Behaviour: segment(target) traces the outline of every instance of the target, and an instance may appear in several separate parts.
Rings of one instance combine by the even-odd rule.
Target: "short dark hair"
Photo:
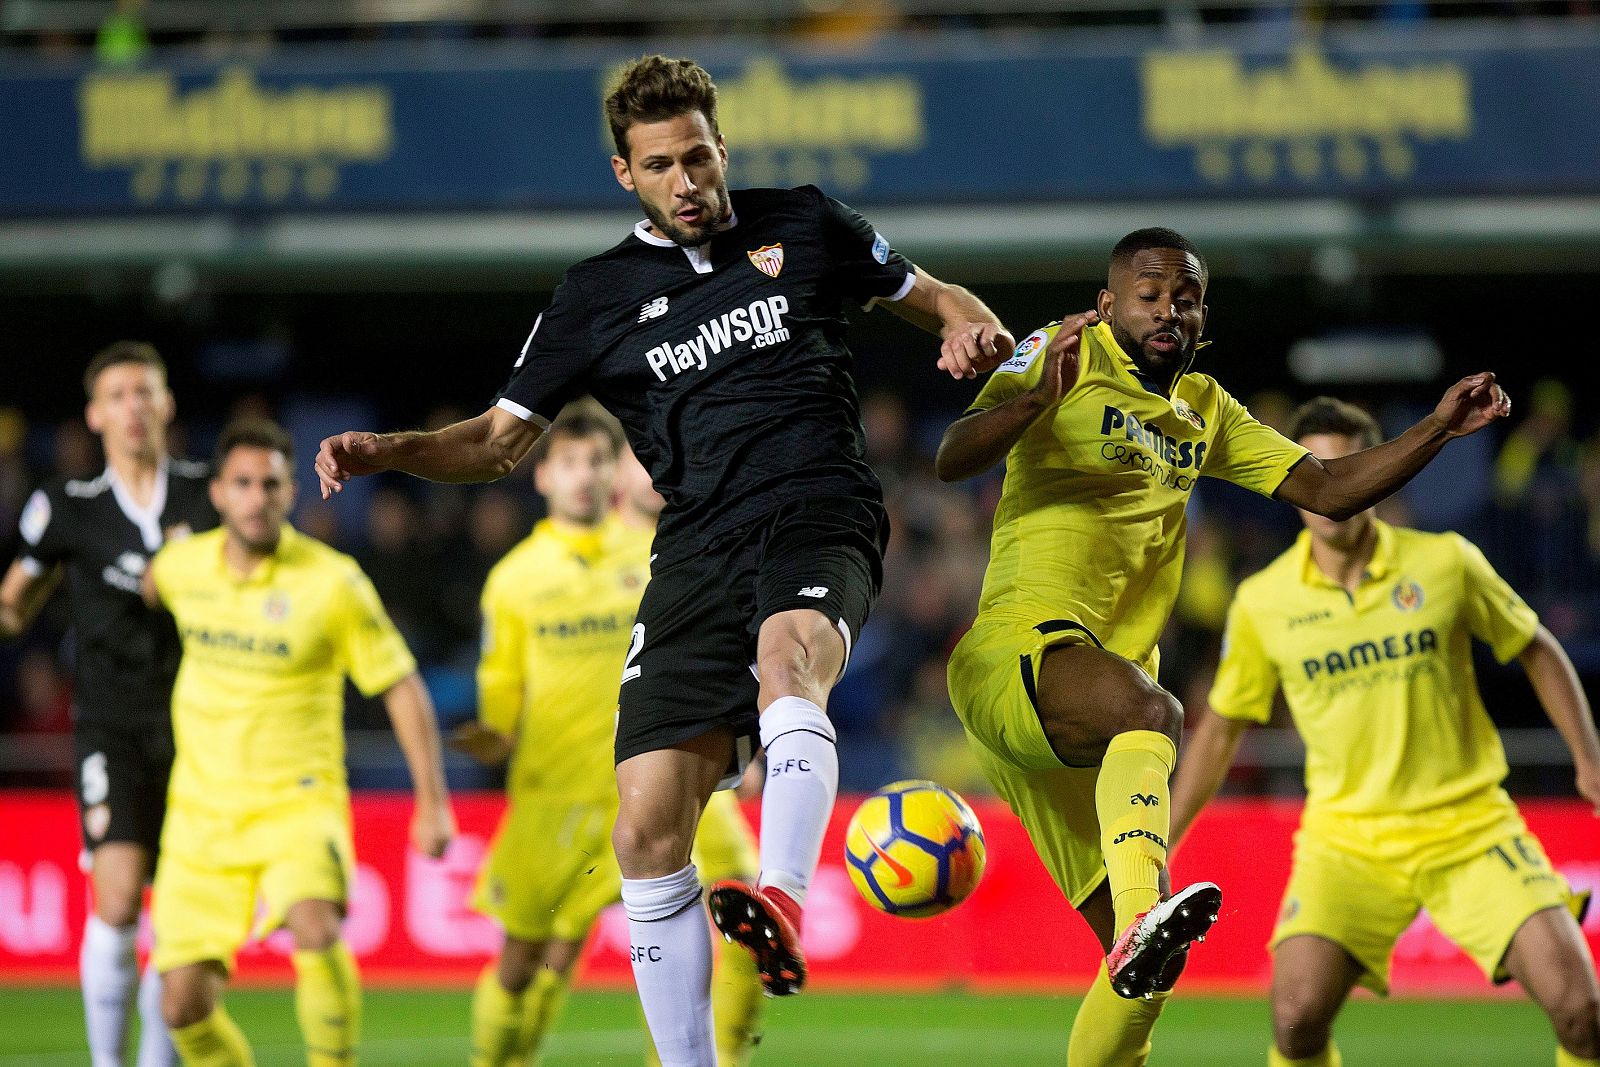
[[[1180,233],[1166,227],[1148,227],[1131,232],[1118,241],[1111,252],[1111,263],[1112,267],[1127,263],[1139,252],[1152,249],[1176,249],[1193,256],[1199,263],[1202,282],[1208,280],[1209,270],[1206,261],[1195,244]]]
[[[229,423],[222,432],[218,440],[213,457],[212,472],[214,477],[219,476],[225,461],[234,449],[244,447],[253,447],[281,453],[291,467],[294,461],[293,441],[288,432],[276,423],[269,420],[257,418],[242,418]]]
[[[94,394],[94,387],[100,375],[110,367],[125,364],[138,364],[155,368],[166,380],[166,366],[162,358],[154,347],[146,342],[130,340],[120,340],[103,349],[92,357],[85,370],[83,379],[86,397],[92,401]]]
[[[583,439],[593,436],[603,436],[608,451],[614,458],[620,455],[625,442],[625,437],[619,421],[591,398],[583,398],[566,406],[536,443],[533,457],[536,464],[545,461],[554,441],[560,439]]]
[[[1319,396],[1300,405],[1292,414],[1289,421],[1289,437],[1297,442],[1308,435],[1325,434],[1345,436],[1356,439],[1363,449],[1372,447],[1382,442],[1383,438],[1378,422],[1366,411],[1352,404],[1327,396]]]
[[[720,135],[717,117],[717,90],[708,73],[693,60],[683,58],[675,59],[659,55],[649,55],[630,62],[623,70],[617,83],[604,99],[604,110],[619,157],[630,158],[626,132],[634,124],[663,121],[694,111],[704,114],[713,136]]]

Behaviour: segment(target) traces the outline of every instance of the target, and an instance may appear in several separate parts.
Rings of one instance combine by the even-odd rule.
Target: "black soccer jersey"
[[[75,646],[75,702],[80,720],[126,725],[132,720],[158,727],[170,722],[170,696],[180,657],[180,646],[171,615],[146,608],[140,593],[141,578],[150,558],[168,538],[215,527],[218,521],[209,499],[206,468],[200,464],[171,459],[163,467],[149,508],[140,508],[110,468],[93,480],[56,482],[36,491],[25,505],[20,522],[23,545],[21,565],[37,575],[58,564],[65,568]]]
[[[664,562],[692,553],[709,538],[750,521],[793,499],[814,496],[855,496],[881,502],[881,488],[867,465],[850,353],[844,342],[847,306],[903,297],[911,288],[915,269],[857,213],[810,185],[795,190],[734,190],[732,223],[699,248],[685,249],[652,234],[643,222],[619,245],[570,269],[533,329],[498,404],[525,419],[551,420],[569,400],[589,392],[622,421],[634,449],[666,501],[656,543]]]

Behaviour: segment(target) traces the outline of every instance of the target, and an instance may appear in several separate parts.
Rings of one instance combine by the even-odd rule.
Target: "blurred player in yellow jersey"
[[[219,441],[210,492],[223,527],[164,547],[151,562],[146,592],[173,613],[184,649],[172,703],[176,752],[154,893],[155,963],[163,977],[163,1013],[184,1063],[194,1067],[237,1067],[254,1063],[247,1041],[219,1001],[239,946],[284,925],[293,937],[297,1012],[311,1067],[349,1067],[357,1062],[360,1016],[359,978],[340,931],[354,869],[342,723],[345,678],[367,695],[381,694],[413,777],[416,799],[410,839],[417,850],[437,858],[454,834],[432,705],[408,650],[355,561],[290,528],[284,521],[294,499],[289,435],[272,423],[249,421],[230,425]]]
[[[943,480],[971,477],[1005,458],[1007,466],[977,620],[952,653],[948,672],[951,699],[987,776],[1019,816],[1047,869],[1106,949],[1106,967],[1081,1006],[1068,1047],[1071,1066],[1144,1064],[1153,1025],[1191,942],[1203,936],[1218,913],[1221,890],[1207,881],[1164,895],[1169,796],[1183,707],[1157,683],[1157,641],[1174,605],[1183,563],[1186,505],[1200,475],[1219,478],[1318,513],[1348,517],[1386,497],[1416,473],[1449,439],[1476,431],[1507,412],[1509,402],[1489,374],[1473,375],[1450,388],[1433,413],[1392,442],[1323,463],[1257,420],[1212,377],[1192,369],[1206,319],[1207,267],[1193,243],[1169,229],[1133,231],[1114,246],[1096,309],[1031,334],[993,373],[968,412],[946,429],[935,466]]]
[[[491,571],[483,593],[484,647],[479,670],[480,720],[458,729],[453,742],[488,763],[512,759],[508,782],[510,804],[481,874],[474,905],[501,923],[505,933],[502,951],[480,976],[473,1003],[473,1063],[478,1067],[532,1064],[559,1011],[588,933],[601,911],[620,898],[621,879],[610,841],[618,804],[612,763],[617,695],[649,566],[653,524],[614,513],[610,504],[623,442],[620,426],[598,406],[580,402],[565,409],[535,447],[534,483],[548,504],[548,516]],[[719,1047],[723,1064],[744,1063],[753,1039],[754,1009],[719,1013]],[[755,869],[756,860],[746,832],[744,839],[723,834],[717,853],[733,852],[733,866],[742,873]],[[745,999],[760,1003],[761,989],[750,954],[734,946],[747,975]],[[728,823],[711,814],[703,825]]]
[[[1326,1067],[1341,1062],[1330,1036],[1333,1021],[1356,983],[1385,994],[1393,946],[1421,907],[1496,983],[1515,978],[1545,1011],[1556,1029],[1561,1067],[1600,1067],[1600,998],[1594,968],[1574,915],[1588,899],[1575,900],[1500,784],[1508,770],[1501,744],[1479,696],[1471,660],[1471,639],[1484,640],[1501,662],[1519,659],[1541,704],[1573,753],[1578,791],[1600,813],[1600,745],[1587,699],[1562,647],[1475,547],[1459,536],[1392,528],[1365,511],[1339,522],[1302,510],[1306,530],[1290,550],[1241,585],[1230,614],[1225,648],[1206,714],[1191,735],[1172,788],[1174,843],[1221,784],[1249,722],[1266,722],[1280,687],[1307,749],[1307,800],[1279,923],[1272,937],[1274,1042],[1268,1062],[1276,1067]],[[1364,411],[1321,397],[1297,410],[1290,434],[1325,462],[1352,454],[1378,441],[1378,427]]]

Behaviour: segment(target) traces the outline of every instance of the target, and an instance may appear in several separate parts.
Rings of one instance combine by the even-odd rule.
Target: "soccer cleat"
[[[799,936],[800,908],[786,893],[772,887],[756,888],[742,881],[728,880],[716,883],[710,891],[708,905],[712,921],[727,941],[739,943],[753,954],[767,997],[777,997],[797,993],[805,983],[807,972]]]
[[[1115,993],[1126,999],[1149,998],[1153,993],[1169,989],[1177,974],[1168,971],[1168,963],[1187,951],[1192,942],[1202,941],[1217,918],[1221,902],[1221,889],[1211,882],[1200,882],[1191,885],[1135,918],[1114,944],[1106,959],[1109,980]]]

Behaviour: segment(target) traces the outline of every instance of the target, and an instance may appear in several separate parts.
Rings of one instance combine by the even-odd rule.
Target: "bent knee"
[[[214,1004],[201,990],[193,988],[175,988],[169,983],[163,987],[160,1012],[163,1021],[169,1030],[182,1029],[202,1021],[209,1016],[214,1009]]]
[[[1586,1058],[1600,1057],[1600,995],[1592,987],[1567,990],[1549,1014],[1560,1044],[1572,1054]]]
[[[1142,692],[1125,707],[1119,732],[1134,731],[1149,731],[1163,734],[1176,743],[1181,738],[1184,716],[1182,704],[1171,694],[1162,689],[1154,688]]]
[[[1331,1036],[1331,1027],[1335,1013],[1326,1006],[1306,998],[1291,996],[1274,996],[1272,1006],[1274,1041],[1281,1053],[1292,1059],[1314,1056],[1326,1047]]]
[[[830,687],[842,664],[844,655],[844,639],[825,614],[810,610],[795,610],[772,616],[763,624],[758,644],[757,665],[762,689],[778,695],[801,695],[820,686],[824,692]]]
[[[332,947],[341,937],[341,918],[338,908],[331,903],[318,901],[297,904],[291,908],[285,922],[297,951],[323,952]]]
[[[625,877],[635,878],[664,876],[680,870],[688,864],[693,839],[672,826],[630,819],[619,814],[613,829],[612,842],[618,863]]]

